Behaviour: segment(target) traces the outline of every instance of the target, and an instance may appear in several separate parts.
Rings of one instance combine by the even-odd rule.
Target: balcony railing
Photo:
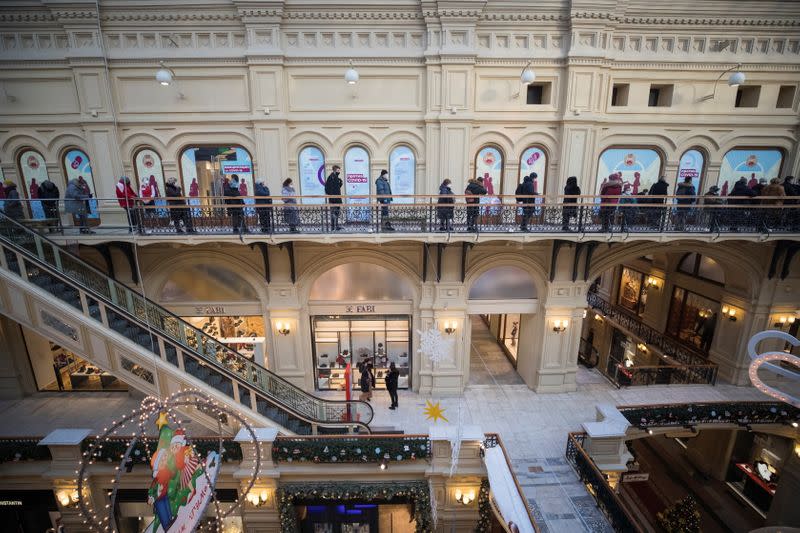
[[[289,437],[280,436],[273,442],[272,457],[274,462],[349,463],[381,463],[426,460],[431,458],[431,441],[427,435],[371,435],[365,436]]]
[[[633,426],[643,429],[654,427],[683,427],[704,424],[734,424],[745,427],[760,424],[800,424],[800,409],[784,402],[711,402],[705,403],[672,404],[619,407],[617,408]]]
[[[97,225],[104,231],[134,231],[147,235],[171,235],[183,233],[206,235],[241,233],[279,235],[345,233],[479,233],[496,234],[519,233],[547,234],[582,233],[588,234],[641,233],[715,234],[722,233],[800,233],[800,205],[767,205],[773,199],[764,197],[749,205],[731,204],[750,200],[730,198],[731,205],[704,205],[704,197],[680,197],[682,201],[691,199],[695,204],[675,204],[676,197],[616,197],[582,196],[577,197],[449,196],[454,203],[440,204],[441,197],[433,195],[393,196],[391,204],[382,204],[380,196],[338,197],[343,204],[325,204],[330,198],[315,196],[296,196],[288,205],[281,197],[240,197],[235,200],[244,204],[230,205],[231,200],[221,197],[155,198],[148,204],[137,201],[130,210],[129,224],[120,225],[120,207],[117,198],[93,198],[82,205],[63,200],[22,200],[22,219],[58,231],[95,230]],[[81,226],[81,214],[73,214],[85,208],[87,212],[86,226]],[[641,203],[616,203],[619,198],[636,199]],[[106,220],[116,210],[113,225]]]

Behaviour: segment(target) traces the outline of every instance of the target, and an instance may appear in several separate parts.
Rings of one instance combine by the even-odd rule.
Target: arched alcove
[[[511,266],[499,266],[488,270],[479,276],[469,289],[469,300],[531,299],[537,298],[537,291],[534,283],[529,273],[519,267]]]
[[[185,302],[229,302],[258,301],[259,297],[251,284],[235,271],[218,264],[203,264],[199,263],[186,266],[172,272],[165,280],[159,293],[160,303]]]
[[[368,263],[346,263],[334,267],[324,273],[315,280],[310,289],[309,300],[314,301],[386,301],[413,300],[414,291],[409,281],[386,267]]]

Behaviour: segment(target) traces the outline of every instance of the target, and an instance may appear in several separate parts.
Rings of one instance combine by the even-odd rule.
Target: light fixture
[[[646,288],[653,288],[657,290],[659,289],[660,285],[658,278],[652,277],[654,276],[649,276],[645,282]]]
[[[792,427],[797,428],[798,428],[798,422],[793,422],[791,423]]]
[[[465,505],[469,505],[473,501],[475,500],[475,490],[470,488],[469,492],[462,491],[461,489],[456,489],[454,494],[456,501]]]
[[[520,75],[520,79],[521,83],[527,85],[535,81],[536,77],[535,72],[530,68],[533,61],[529,61],[522,71]]]
[[[649,435],[653,435],[653,433],[654,433],[652,429],[647,429],[647,431]]]
[[[349,67],[346,71],[344,75],[344,79],[348,84],[353,85],[359,80],[359,76],[358,71],[354,68],[352,59],[349,62]]]
[[[457,323],[454,319],[453,321],[445,321],[444,324],[444,330],[448,335],[452,334],[456,331],[457,327]]]
[[[553,322],[553,332],[560,333],[566,330],[569,324],[569,320],[565,319],[555,319]]]
[[[382,460],[379,466],[380,470],[385,471],[388,467],[388,466],[385,460]]]
[[[780,315],[776,317],[776,322],[774,323],[774,327],[781,329],[787,325],[793,325],[796,321],[796,315]]]
[[[737,319],[736,315],[737,313],[737,309],[732,306],[731,306],[726,305],[722,307],[722,314],[727,317],[730,321],[735,322]]]
[[[637,349],[642,352],[647,353],[648,349],[646,345],[644,343],[641,343],[637,344]]]
[[[280,334],[284,336],[288,335],[290,332],[290,328],[288,323],[280,321],[276,322],[276,331]]]
[[[603,317],[599,314],[595,314],[594,317],[595,320],[601,322],[603,321]]]
[[[78,503],[79,498],[79,494],[77,489],[70,490],[68,489],[61,489],[56,494],[57,499],[62,507],[69,507],[74,505]]]
[[[736,70],[736,71],[731,73],[728,80],[728,85],[732,87],[737,87],[746,81],[746,75],[742,72],[735,69],[741,68],[742,64],[736,64],[736,65],[727,69],[720,74],[714,83],[712,93],[699,98],[699,102],[713,100],[715,97],[716,88],[719,82],[726,73]]]
[[[163,61],[159,62],[161,67],[156,73],[155,77],[158,82],[163,86],[169,86],[173,80],[175,76],[174,71],[170,68],[166,67]]]
[[[626,359],[624,362],[624,366],[627,368],[631,368],[634,364],[633,360],[629,359]]]
[[[258,493],[254,488],[247,494],[247,500],[252,506],[257,507],[263,506],[267,503],[269,496],[267,489],[262,489]]]
[[[584,309],[582,313],[582,318],[584,319],[586,318],[588,313],[587,309]]]

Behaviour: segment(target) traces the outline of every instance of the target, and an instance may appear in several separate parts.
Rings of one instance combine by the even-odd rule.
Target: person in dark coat
[[[650,187],[647,202],[647,204],[654,205],[663,204],[667,201],[665,197],[669,192],[669,185],[665,176],[660,176],[657,182]],[[647,209],[645,217],[648,219],[650,227],[661,228],[663,215],[663,210],[659,207],[651,207]]]
[[[571,218],[577,217],[579,231],[582,231],[582,218],[578,214],[577,202],[578,200],[577,196],[581,196],[581,190],[578,185],[576,176],[572,176],[567,179],[563,194],[565,196],[562,201],[564,205],[562,209],[562,231],[570,231],[569,224]]]
[[[476,222],[478,217],[479,211],[478,205],[481,200],[477,197],[487,194],[487,191],[482,184],[483,178],[471,178],[465,190],[467,207],[467,231],[477,231],[477,227]]]
[[[358,369],[360,370],[359,385],[362,393],[359,396],[359,401],[369,401],[371,397],[372,381],[371,375],[369,371],[370,364],[363,362],[359,364]]]
[[[383,169],[376,181],[376,193],[378,196],[377,202],[381,204],[381,210],[382,228],[387,231],[393,231],[395,230],[388,219],[389,217],[389,205],[392,201],[391,195],[392,193],[390,184],[388,178],[388,171]]]
[[[20,220],[24,218],[24,211],[16,185],[12,180],[5,180],[4,185],[5,192],[4,209],[5,215],[14,220]]]
[[[130,234],[135,229],[139,230],[141,227],[139,219],[139,214],[137,210],[137,203],[138,197],[131,186],[129,177],[123,175],[119,180],[116,186],[116,196],[118,200],[118,204],[125,210]]]
[[[517,203],[522,205],[522,214],[520,227],[521,231],[528,231],[528,223],[533,214],[533,204],[536,202],[534,197],[536,193],[534,186],[534,180],[537,174],[533,173],[524,177],[522,183],[518,185],[516,190],[517,198],[516,196]]]
[[[786,198],[784,201],[784,205],[794,206],[800,203],[800,184],[796,184],[794,176],[786,176],[783,182],[783,186]],[[795,229],[800,228],[800,210],[791,208],[787,210],[786,222],[790,228]]]
[[[58,201],[60,192],[57,186],[47,177],[39,186],[39,198],[42,199],[42,204],[45,216],[51,222],[49,223],[48,232],[54,232],[59,226],[59,214]]]
[[[710,231],[714,232],[719,230],[720,214],[720,206],[724,205],[724,199],[719,196],[719,186],[711,186],[702,198],[703,211],[708,219]]]
[[[186,201],[183,197],[183,190],[178,186],[176,177],[170,177],[165,184],[165,194],[168,199],[167,202],[170,207],[170,215],[177,233],[184,233],[179,224],[183,222],[186,232],[191,233],[195,232],[192,221],[190,209],[186,207]]]
[[[437,218],[439,219],[440,223],[439,231],[452,231],[453,227],[454,209],[453,204],[455,203],[454,194],[450,186],[451,184],[451,179],[446,179],[440,184],[439,191],[439,196],[437,202]]]
[[[696,189],[692,182],[692,178],[687,175],[682,183],[678,184],[675,192],[676,196],[682,197],[676,200],[677,205],[675,219],[676,230],[681,231],[685,230],[686,221],[691,211],[690,206],[694,204],[697,199],[693,198],[697,195]]]
[[[618,173],[612,173],[601,187],[600,191],[601,199],[600,216],[602,224],[601,232],[607,232],[611,229],[611,225],[615,216],[617,204],[619,203],[619,197],[622,193],[622,180]]]
[[[65,194],[65,210],[73,216],[73,220],[77,220],[78,225],[82,234],[90,234],[95,232],[87,228],[88,201],[90,196],[79,182],[79,179],[73,179],[68,182]]]
[[[272,207],[256,207],[256,213],[258,217],[261,230],[264,233],[269,233],[272,229]],[[256,198],[255,203],[257,205],[267,205],[271,206],[272,202],[272,198],[268,198],[271,194],[269,189],[263,179],[261,179],[255,182],[255,195],[258,197],[267,197],[265,198]]]
[[[748,186],[746,177],[742,176],[734,185],[728,196],[727,203],[734,206],[745,206],[750,205],[754,202],[751,199],[755,197],[756,193]],[[747,219],[749,214],[749,210],[742,208],[737,208],[729,211],[728,215],[731,231],[739,231],[737,221]]]
[[[228,207],[228,214],[231,219],[233,233],[248,232],[243,223],[242,208],[239,206],[243,205],[243,199],[241,199],[239,191],[239,175],[233,174],[230,179],[225,185],[224,190],[225,201],[226,205],[236,207]]]
[[[339,176],[341,170],[339,166],[334,165],[331,173],[327,178],[325,184],[325,194],[329,196],[326,202],[331,205],[330,209],[331,225],[331,230],[338,231],[342,229],[339,222],[342,200],[341,196],[342,192],[343,181]]]
[[[399,373],[394,362],[389,365],[389,369],[385,377],[386,388],[390,396],[391,402],[389,409],[393,410],[398,407],[398,398],[397,391],[398,387]]]

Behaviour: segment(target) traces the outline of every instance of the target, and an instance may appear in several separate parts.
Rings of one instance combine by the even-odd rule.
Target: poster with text
[[[658,181],[661,169],[661,160],[659,155],[655,150],[635,148],[615,148],[605,150],[600,157],[595,192],[598,196],[602,187],[611,173],[621,173],[623,184],[631,184],[631,194],[637,195]],[[674,194],[671,189],[668,194]]]
[[[88,188],[88,193],[92,195],[92,199],[88,201],[89,211],[86,218],[93,219],[99,219],[98,204],[96,197],[96,190],[93,178],[90,161],[87,155],[81,150],[73,149],[67,152],[64,157],[64,165],[66,172],[67,183],[74,179],[78,179],[82,177]]]
[[[720,169],[718,183],[721,196],[727,196],[732,189],[736,181],[742,177],[746,178],[749,187],[755,186],[761,178],[768,180],[779,176],[783,156],[781,151],[776,149],[749,150],[741,149],[728,151],[723,158]]]
[[[318,196],[318,198],[303,198],[302,202],[306,204],[324,204],[325,184],[326,177],[325,170],[325,159],[323,153],[319,148],[312,146],[307,146],[300,151],[298,159],[298,170],[300,178],[300,194],[306,196]]]
[[[28,150],[20,153],[20,167],[22,174],[24,186],[24,192],[19,192],[30,200],[29,204],[30,216],[34,219],[44,219],[45,217],[43,206],[39,200],[39,187],[48,177],[46,166],[43,156],[36,151]]]
[[[493,147],[484,147],[477,154],[476,161],[475,178],[483,177],[483,186],[487,189],[487,195],[502,194],[502,180],[503,160],[502,155],[499,150]],[[467,185],[465,182],[464,187],[460,192],[453,191],[457,194],[462,194]]]
[[[389,163],[389,176],[392,193],[396,195],[413,195],[415,191],[415,156],[412,150],[406,146],[399,146],[391,152]],[[408,197],[404,198],[397,197],[393,198],[393,203],[414,203],[414,198]]]
[[[369,196],[370,192],[369,175],[370,169],[369,160],[369,156],[366,150],[361,147],[352,147],[346,152],[344,160],[344,169],[345,175],[344,184],[347,204],[369,204]],[[369,220],[369,207],[363,208],[348,208],[347,213],[347,219],[355,221],[365,221]],[[360,199],[353,196],[362,196]]]
[[[677,189],[677,183],[682,183],[687,177],[691,178],[697,195],[701,195],[702,175],[704,164],[704,156],[700,151],[692,149],[684,153],[680,160],[677,178],[677,182],[673,186],[673,194]]]
[[[520,161],[520,167],[518,183],[522,182],[525,176],[536,173],[538,177],[534,179],[534,188],[536,193],[541,195],[545,194],[546,155],[540,148],[534,147],[530,147],[523,152]]]
[[[200,186],[198,180],[195,156],[195,150],[190,148],[185,150],[182,154],[180,160],[184,194],[189,197],[188,202],[189,205],[200,206]],[[192,208],[192,217],[199,217],[201,213],[199,208]]]

